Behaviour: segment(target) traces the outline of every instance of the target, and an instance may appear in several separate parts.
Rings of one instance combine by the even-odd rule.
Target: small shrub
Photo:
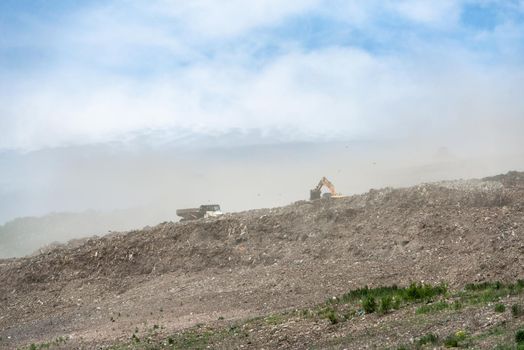
[[[327,317],[331,324],[337,324],[339,322],[336,314],[334,310],[332,309],[327,313]]]
[[[133,334],[132,336],[132,340],[137,343],[140,343],[140,338],[135,335],[137,334]]]
[[[496,312],[501,313],[505,312],[506,308],[504,304],[500,303],[496,304],[494,309],[495,309]]]
[[[284,318],[283,316],[278,314],[274,314],[274,315],[267,316],[265,319],[265,322],[270,325],[276,325],[280,324],[284,322]],[[330,312],[334,312],[334,311],[331,307],[327,309],[332,311]]]
[[[376,308],[376,302],[374,297],[370,296],[368,297],[367,297],[363,300],[362,305],[363,308],[366,313],[371,313],[375,312]]]
[[[381,298],[380,304],[379,311],[384,314],[390,311],[392,307],[392,297],[390,296],[385,296]]]
[[[354,317],[356,313],[355,310],[347,310],[343,315],[343,317],[345,321],[349,320],[353,317]]]
[[[428,284],[416,283],[412,283],[406,290],[405,299],[409,301],[428,300],[436,296],[441,294],[445,294],[447,290],[447,286],[443,284],[436,286],[432,286]]]
[[[459,310],[463,308],[463,305],[461,301],[457,300],[455,300],[452,304],[452,308],[455,310]]]
[[[465,339],[467,335],[465,331],[461,330],[455,333],[455,335],[459,340],[463,340]]]
[[[444,301],[440,301],[432,304],[424,305],[416,309],[416,313],[419,314],[424,314],[433,312],[437,312],[449,308],[449,304],[448,304]]]
[[[515,340],[517,343],[518,344],[524,344],[524,329],[520,329],[516,332],[515,336]]]
[[[511,310],[512,314],[514,317],[518,317],[524,315],[524,308],[519,304],[514,304],[513,306],[512,304]]]
[[[504,285],[499,281],[495,282],[491,282],[473,283],[467,284],[464,289],[468,291],[478,291],[494,289],[501,289]]]
[[[428,344],[436,344],[438,341],[438,336],[432,333],[430,333],[420,338],[417,343],[421,346]]]
[[[454,347],[458,347],[459,341],[457,340],[455,336],[451,335],[452,336],[448,336],[444,341],[444,346],[449,348]]]
[[[452,335],[448,336],[444,341],[444,346],[447,347],[459,347],[461,342],[465,340],[467,336],[465,332],[463,331],[459,331]]]
[[[396,296],[392,298],[392,308],[396,310],[398,310],[400,307],[401,303],[401,299],[397,296]]]
[[[513,347],[509,345],[504,345],[500,344],[496,346],[495,347],[493,350],[511,350],[515,349]]]

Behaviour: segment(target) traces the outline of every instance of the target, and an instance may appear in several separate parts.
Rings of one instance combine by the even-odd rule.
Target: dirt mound
[[[286,207],[254,210],[184,223],[163,223],[155,227],[93,239],[57,247],[35,256],[18,259],[0,260],[0,336],[16,345],[52,335],[72,334],[85,340],[118,338],[138,323],[158,317],[149,312],[152,305],[172,313],[166,317],[174,329],[215,318],[219,314],[231,318],[255,315],[263,310],[276,310],[317,302],[327,296],[363,285],[400,284],[416,280],[441,281],[457,286],[470,282],[496,279],[511,280],[524,277],[524,185],[524,173],[511,172],[507,174],[481,180],[447,181],[400,189],[387,188],[337,200],[300,201]],[[129,314],[125,321],[115,325],[113,316],[115,312]]]

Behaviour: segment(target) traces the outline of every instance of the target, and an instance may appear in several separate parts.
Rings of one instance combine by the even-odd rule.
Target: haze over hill
[[[88,234],[173,220],[175,208],[217,202],[227,211],[283,205],[304,197],[320,176],[328,176],[342,193],[352,194],[387,185],[402,186],[445,178],[481,177],[523,167],[524,101],[520,93],[524,79],[524,4],[520,1],[397,1],[267,0],[252,2],[233,0],[219,6],[213,1],[116,0],[60,2],[7,0],[0,2],[0,196],[0,225],[20,217],[41,217],[51,213],[75,213],[74,218],[86,217],[81,229],[59,223],[54,236],[50,227],[18,231],[19,239],[33,244],[14,248],[1,241],[2,250],[15,254],[27,253],[38,244]],[[105,219],[92,223],[87,210],[99,211]],[[1,228],[13,240],[13,223]],[[132,213],[127,225],[121,222],[124,210]]]
[[[0,258],[29,254],[41,247],[56,241],[64,242],[70,239],[140,228],[160,222],[178,220],[175,214],[177,208],[198,206],[205,203],[219,203],[226,212],[283,205],[307,198],[308,192],[322,176],[329,176],[341,193],[354,194],[373,188],[388,186],[405,186],[442,179],[481,177],[515,168],[524,170],[524,153],[513,152],[513,144],[507,140],[493,145],[480,144],[473,150],[442,140],[427,140],[414,147],[412,140],[352,141],[335,140],[330,142],[312,141],[285,142],[286,138],[277,132],[266,134],[256,130],[238,131],[218,135],[168,134],[139,135],[124,141],[47,149],[26,153],[6,152],[0,161],[0,219],[6,223],[0,227]]]

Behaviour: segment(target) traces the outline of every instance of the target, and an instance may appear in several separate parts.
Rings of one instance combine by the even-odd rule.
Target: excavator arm
[[[325,177],[323,177],[321,181],[322,181],[324,186],[327,187],[330,192],[333,196],[337,195],[337,193],[333,184]]]

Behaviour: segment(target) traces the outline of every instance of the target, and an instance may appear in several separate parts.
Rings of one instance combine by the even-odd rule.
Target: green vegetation
[[[501,282],[485,282],[477,284],[467,284],[464,289],[458,296],[466,302],[471,305],[490,302],[497,302],[503,297],[520,294],[524,291],[524,280],[519,280],[513,284],[505,284]]]
[[[67,337],[58,337],[51,341],[36,344],[34,343],[28,346],[20,349],[27,350],[33,350],[54,349],[59,348],[61,347],[67,343],[68,339]]]
[[[467,338],[467,334],[463,331],[459,331],[454,334],[448,336],[444,341],[444,346],[449,348],[466,347],[469,345],[466,342]]]
[[[524,307],[520,304],[513,304],[511,308],[512,315],[515,317],[519,317],[524,315]]]
[[[362,306],[363,310],[367,313],[371,313],[375,312],[376,308],[376,302],[374,297],[372,296],[367,296],[363,299],[362,304]]]
[[[127,344],[113,349],[130,349],[137,350],[170,349],[238,348],[238,344],[250,344],[257,339],[257,334],[264,334],[264,340],[270,342],[273,331],[287,329],[296,323],[317,324],[324,322],[325,326],[334,327],[337,331],[345,329],[343,324],[355,318],[369,317],[378,318],[401,309],[404,315],[400,319],[393,316],[394,322],[400,322],[393,326],[388,323],[379,323],[382,331],[390,332],[396,327],[405,327],[417,323],[430,325],[434,317],[427,314],[446,312],[467,312],[478,304],[485,305],[494,302],[498,303],[494,307],[497,311],[502,309],[500,299],[507,296],[513,296],[524,292],[524,284],[520,281],[513,284],[506,284],[498,282],[467,285],[462,291],[449,292],[445,284],[432,285],[420,283],[413,283],[406,287],[395,286],[374,288],[366,287],[350,291],[338,297],[332,297],[324,303],[311,308],[282,312],[246,320],[239,324],[231,324],[227,322],[221,322],[212,326],[200,325],[178,333],[169,335],[160,335],[158,326],[143,332],[135,331]],[[524,330],[515,331],[505,321],[479,333],[460,330],[440,337],[434,333],[428,333],[397,348],[418,350],[436,347],[461,348],[474,347],[489,339],[502,344],[498,348],[503,349],[508,340],[510,349],[524,350]],[[353,332],[326,340],[331,345],[345,344],[353,340]],[[519,315],[522,311],[520,304],[514,304],[511,308],[513,316]],[[283,340],[288,335],[277,332]],[[514,333],[516,344],[513,339]]]
[[[438,302],[430,304],[424,305],[416,309],[416,313],[419,314],[423,314],[430,313],[443,310],[448,308],[452,305],[444,301],[438,301]]]
[[[500,303],[497,303],[494,308],[496,312],[501,313],[505,312],[506,308],[504,304]]]
[[[438,336],[432,333],[430,333],[420,338],[417,342],[417,343],[419,346],[423,346],[427,344],[437,344],[438,340]]]
[[[327,317],[331,324],[335,324],[338,323],[338,319],[336,314],[335,314],[334,310],[331,309],[327,314]]]
[[[360,302],[360,311],[369,314],[377,311],[381,314],[385,314],[394,309],[398,309],[403,305],[420,302],[430,302],[438,296],[444,295],[447,291],[447,287],[444,283],[434,286],[427,284],[417,283],[413,283],[407,287],[401,288],[395,285],[388,287],[380,287],[371,289],[367,286],[363,288],[354,290],[347,293],[338,298],[329,299],[326,304],[336,307],[352,305]],[[328,314],[324,313],[327,319],[331,319]]]
[[[515,336],[515,340],[517,344],[524,344],[524,329],[520,329],[516,332]]]
[[[278,314],[274,314],[265,318],[265,322],[270,325],[277,325],[283,323],[285,320],[285,315]]]
[[[385,296],[381,298],[379,309],[379,312],[382,314],[388,313],[392,308],[393,300],[392,296]]]
[[[348,303],[356,300],[360,300],[371,297],[377,299],[381,299],[384,297],[388,297],[392,298],[392,304],[393,302],[393,297],[400,301],[408,302],[423,301],[428,301],[437,296],[445,294],[447,291],[447,286],[444,284],[433,286],[429,284],[413,283],[405,288],[399,288],[398,286],[394,285],[390,287],[380,287],[371,289],[367,287],[351,291],[343,295],[339,298],[335,299],[335,302],[344,303]]]

